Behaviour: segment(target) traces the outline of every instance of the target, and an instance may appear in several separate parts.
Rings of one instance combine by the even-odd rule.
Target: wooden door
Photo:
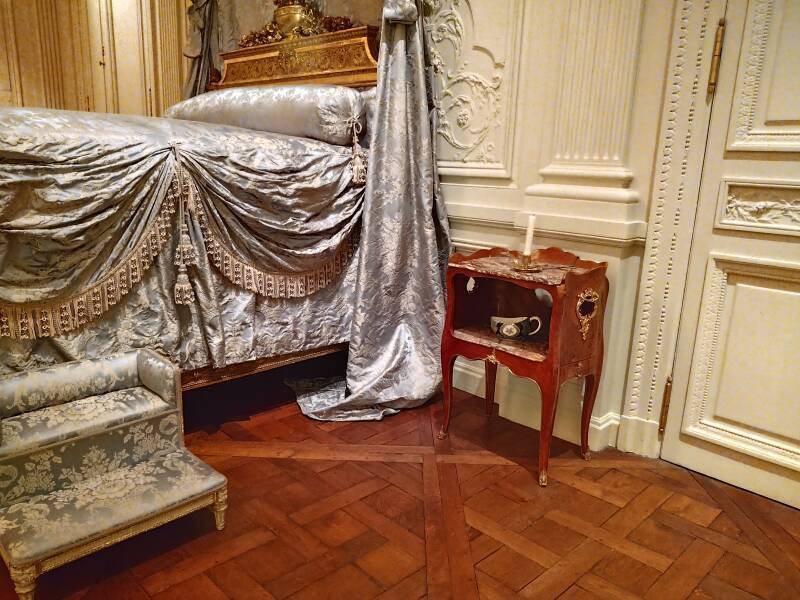
[[[672,400],[662,448],[662,458],[800,508],[800,42],[800,1],[791,0],[728,0],[725,18],[726,29],[717,88],[714,96],[673,375]]]

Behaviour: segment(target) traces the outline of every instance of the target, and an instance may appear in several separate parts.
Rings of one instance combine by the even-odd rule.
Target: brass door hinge
[[[662,399],[661,411],[659,421],[659,429],[658,427],[659,434],[663,434],[665,432],[672,390],[672,383],[673,379],[671,373],[667,378],[664,388]]]
[[[715,92],[718,80],[725,30],[725,19],[721,18],[718,23],[711,60],[710,70],[707,89],[707,94],[712,97]]]

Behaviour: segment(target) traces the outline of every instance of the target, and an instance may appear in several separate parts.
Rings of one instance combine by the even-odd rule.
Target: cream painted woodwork
[[[89,0],[97,18],[92,23],[93,53],[96,67],[94,71],[99,95],[96,104],[108,112],[154,116],[160,114],[162,90],[180,89],[179,69],[175,69],[179,62],[180,39],[169,40],[169,36],[178,36],[177,15],[179,2],[154,2],[150,0]],[[166,85],[158,76],[167,77]],[[169,57],[170,51],[177,56]]]
[[[800,375],[795,363],[800,349],[800,244],[795,236],[800,222],[800,168],[793,124],[800,123],[800,96],[784,97],[786,86],[772,81],[776,73],[786,73],[800,63],[800,18],[785,18],[798,3],[791,0],[727,0],[726,35],[717,90],[713,102],[698,199],[675,357],[672,400],[661,452],[662,458],[800,508],[800,410],[797,399]],[[684,271],[676,268],[675,277],[683,277]],[[795,44],[783,43],[789,36]]]
[[[708,80],[714,41],[714,26],[724,13],[724,0],[678,0],[675,7],[671,35],[671,46],[666,78],[669,92],[664,98],[654,170],[654,180],[649,208],[647,240],[644,253],[633,334],[633,343],[617,443],[619,449],[653,457],[660,454],[659,415],[666,381],[672,369],[689,253],[694,227],[694,218],[710,115],[710,103],[706,101],[705,84]]]
[[[115,55],[112,50],[114,46],[111,6],[109,0],[87,0],[87,7],[91,56],[90,60],[94,97],[94,106],[96,111],[101,112],[113,113],[117,112],[117,99]]]
[[[91,62],[95,93],[95,104],[98,111],[158,116],[168,107],[181,99],[182,86],[187,70],[187,60],[181,55],[186,33],[185,12],[188,5],[187,0],[85,0],[88,8],[92,58]]]
[[[29,106],[70,109],[91,109],[93,105],[92,81],[89,65],[88,16],[84,0],[0,0],[0,105]]]
[[[0,0],[0,106],[22,106],[21,90],[20,86],[19,63],[16,48],[16,35],[11,0]]]
[[[504,0],[440,0],[429,23],[434,37],[437,86],[443,91],[437,145],[444,198],[447,204],[455,249],[464,253],[491,246],[520,248],[529,213],[537,216],[536,246],[557,245],[589,259],[608,261],[611,290],[606,315],[606,362],[590,428],[591,448],[615,445],[628,372],[638,284],[659,127],[659,108],[663,98],[674,2],[634,0]],[[496,400],[503,416],[538,429],[540,406],[536,384],[498,372]],[[581,402],[581,381],[566,382],[560,396],[554,435],[578,442]],[[455,386],[483,396],[483,364],[457,361]]]

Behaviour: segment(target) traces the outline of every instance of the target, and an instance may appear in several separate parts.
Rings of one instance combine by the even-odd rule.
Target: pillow
[[[259,86],[232,88],[205,93],[178,103],[168,109],[164,116],[169,118],[229,125],[294,136],[311,138],[337,145],[348,145],[352,143],[354,123],[358,122],[362,130],[365,124],[364,101],[358,91],[344,86],[328,85],[287,85],[283,86]]]

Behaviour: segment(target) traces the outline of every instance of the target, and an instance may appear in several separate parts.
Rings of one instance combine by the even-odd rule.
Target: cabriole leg
[[[213,509],[215,520],[217,530],[222,531],[225,526],[225,515],[227,507],[227,489],[226,487],[214,493],[214,498]]]
[[[539,485],[543,487],[547,485],[548,481],[548,467],[551,441],[556,409],[558,389],[557,385],[553,383],[542,385],[540,383],[541,397],[541,404],[542,408],[539,447]]]
[[[493,412],[494,399],[496,383],[497,365],[496,363],[488,360],[484,361],[485,367],[485,407],[487,416],[491,416]]]
[[[15,589],[18,596],[19,600],[33,600],[39,572],[37,565],[31,565],[23,567],[17,567],[12,565],[9,568],[11,578],[15,585]]]
[[[584,395],[582,411],[581,428],[581,454],[584,459],[589,460],[590,454],[588,439],[590,421],[599,385],[599,377],[595,374],[591,374],[586,376],[584,387]]]
[[[438,439],[443,439],[447,438],[452,409],[452,373],[456,356],[447,354],[442,352],[442,377],[444,412],[442,426],[438,434]]]

